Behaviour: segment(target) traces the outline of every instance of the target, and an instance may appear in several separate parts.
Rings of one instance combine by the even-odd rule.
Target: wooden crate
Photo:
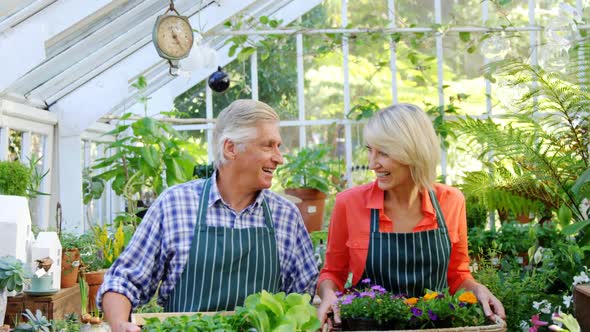
[[[79,289],[78,285],[70,288],[62,289],[55,294],[47,296],[31,296],[26,294],[22,294],[12,297],[8,297],[6,314],[4,323],[14,326],[16,318],[20,322],[24,321],[22,314],[26,309],[30,309],[34,313],[38,309],[49,319],[63,319],[66,314],[75,313],[80,314],[81,304]]]
[[[590,331],[590,284],[580,284],[575,286],[574,293],[574,316],[578,321],[580,325],[582,331]]]

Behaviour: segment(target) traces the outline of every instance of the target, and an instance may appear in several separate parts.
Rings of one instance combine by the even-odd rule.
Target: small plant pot
[[[52,289],[52,285],[53,279],[51,275],[47,274],[44,275],[40,277],[36,277],[31,278],[31,285],[30,290],[33,291],[47,291]]]
[[[84,278],[88,285],[88,312],[93,312],[96,308],[96,296],[99,289],[102,284],[104,279],[104,274],[108,270],[105,269],[97,271],[89,272],[84,273]]]
[[[321,230],[323,225],[323,222],[325,202],[327,195],[319,190],[306,188],[289,188],[285,189],[285,193],[300,198],[301,202],[296,204],[303,218],[306,228],[309,233]]]
[[[78,276],[79,269],[80,257],[79,249],[75,248],[71,249],[63,250],[62,255],[61,283],[61,288],[69,288],[74,286],[77,284]]]

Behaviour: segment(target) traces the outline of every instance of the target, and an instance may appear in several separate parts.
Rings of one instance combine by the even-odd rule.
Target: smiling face
[[[374,171],[377,178],[379,188],[384,191],[391,190],[397,187],[410,186],[414,186],[415,184],[411,174],[410,166],[401,163],[393,159],[386,153],[369,145],[367,146],[369,163],[369,168]]]
[[[243,148],[239,149],[235,156],[235,164],[240,166],[240,184],[249,190],[256,191],[269,188],[272,183],[273,175],[279,165],[283,163],[283,158],[279,149],[282,143],[279,128],[279,123],[274,121],[260,121],[256,127],[256,134],[254,138],[243,144]]]

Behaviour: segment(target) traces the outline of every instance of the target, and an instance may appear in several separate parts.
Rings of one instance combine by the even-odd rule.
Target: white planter
[[[17,258],[24,262],[30,261],[31,231],[31,221],[28,203],[26,197],[16,196],[0,195],[0,229],[3,229],[0,233],[0,257],[9,255]]]
[[[33,265],[35,265],[35,260],[49,257],[54,261],[48,272],[52,277],[52,289],[60,289],[61,283],[62,247],[56,232],[40,232],[35,240],[32,244],[31,253]]]

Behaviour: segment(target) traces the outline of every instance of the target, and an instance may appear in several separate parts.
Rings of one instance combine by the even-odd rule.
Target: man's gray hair
[[[214,164],[216,168],[227,162],[223,153],[223,148],[225,141],[229,139],[234,142],[239,149],[243,149],[245,143],[256,137],[256,127],[260,121],[280,121],[279,117],[272,107],[262,102],[253,100],[240,99],[233,102],[223,110],[222,110],[217,118],[213,132],[213,140],[212,144],[214,159]]]

